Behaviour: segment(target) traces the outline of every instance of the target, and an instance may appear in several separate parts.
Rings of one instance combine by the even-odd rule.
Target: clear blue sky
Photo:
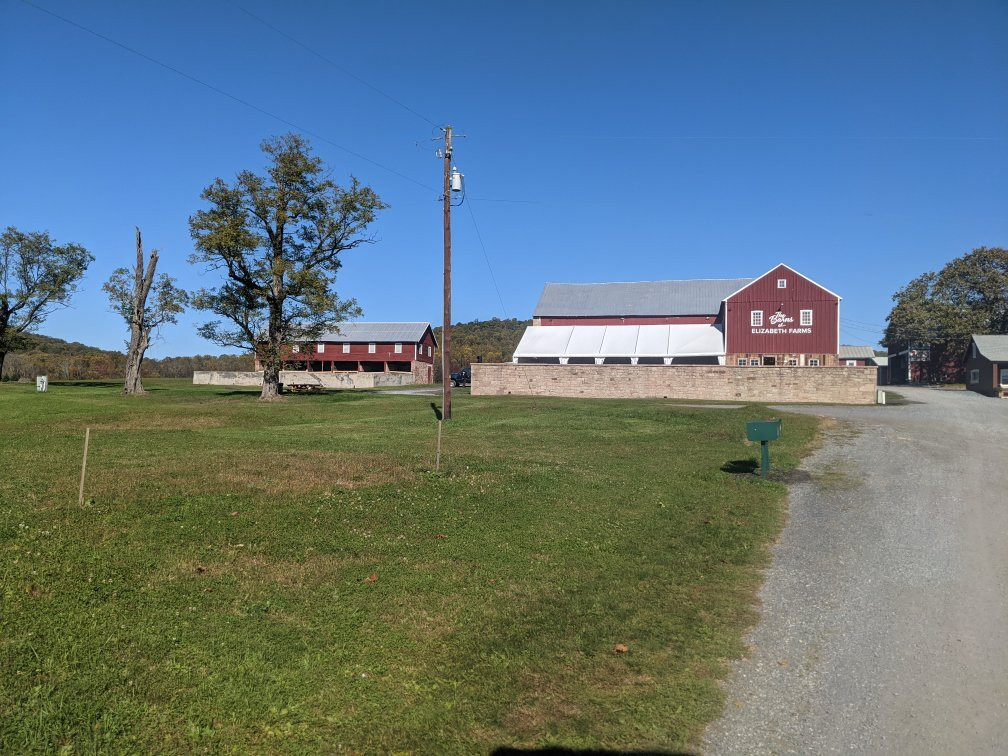
[[[897,287],[979,245],[1008,247],[1008,3],[995,1],[635,2],[359,3],[180,0],[171,3],[31,1],[315,133],[314,146],[339,178],[354,173],[391,204],[374,228],[379,243],[346,254],[337,289],[358,299],[368,320],[440,320],[441,228],[433,123],[451,122],[465,135],[455,153],[500,291],[501,306],[466,206],[454,213],[454,320],[529,315],[545,282],[756,276],[782,260],[843,296],[843,342],[875,343]],[[0,0],[0,142],[3,146],[0,224],[49,231],[60,241],[79,241],[97,256],[70,310],[51,316],[41,332],[108,348],[121,348],[124,330],[99,288],[114,268],[130,262],[135,224],[161,253],[162,268],[190,288],[209,280],[185,261],[192,248],[186,219],[200,206],[199,192],[216,177],[263,166],[259,142],[290,127],[16,0]],[[194,334],[200,313],[189,313],[150,350],[154,356],[221,351]],[[337,69],[245,14],[243,7],[339,64]],[[334,142],[431,187],[426,189],[338,148]],[[421,118],[355,79],[354,75],[418,112]]]

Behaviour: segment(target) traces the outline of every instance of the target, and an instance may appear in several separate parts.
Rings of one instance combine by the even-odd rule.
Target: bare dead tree
[[[183,311],[188,302],[188,296],[185,291],[175,286],[174,279],[162,273],[154,283],[159,251],[151,249],[149,259],[145,264],[140,229],[136,227],[136,261],[132,274],[127,268],[118,268],[103,286],[113,307],[125,320],[130,330],[130,338],[128,344],[124,388],[125,395],[141,395],[145,393],[141,379],[141,365],[154,331],[164,324],[177,322],[177,315]],[[153,301],[148,302],[153,292]]]

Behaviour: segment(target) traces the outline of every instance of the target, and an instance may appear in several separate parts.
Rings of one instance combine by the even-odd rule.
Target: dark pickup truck
[[[471,372],[470,368],[465,368],[450,374],[451,387],[467,386],[471,385]]]

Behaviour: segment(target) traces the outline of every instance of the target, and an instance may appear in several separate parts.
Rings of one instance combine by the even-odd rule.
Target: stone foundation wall
[[[413,382],[417,384],[428,384],[433,383],[433,365],[419,361],[414,361],[411,366],[412,368]]]
[[[286,385],[299,384],[319,385],[328,389],[352,389],[410,385],[416,382],[413,372],[336,372],[280,371],[280,382]],[[193,383],[197,385],[239,386],[257,387],[262,385],[262,373],[253,371],[238,372],[234,371],[194,371]]]
[[[807,402],[850,404],[874,404],[876,400],[876,367],[747,367],[692,365],[655,366],[649,365],[568,365],[483,363],[472,365],[473,379],[471,393],[475,395],[508,395],[599,398],[657,398],[736,401],[770,403]]]

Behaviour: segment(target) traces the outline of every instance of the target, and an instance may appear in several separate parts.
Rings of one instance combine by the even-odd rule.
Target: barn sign
[[[812,334],[812,326],[793,326],[795,318],[779,311],[768,316],[769,327],[754,327],[750,330],[752,334]]]

